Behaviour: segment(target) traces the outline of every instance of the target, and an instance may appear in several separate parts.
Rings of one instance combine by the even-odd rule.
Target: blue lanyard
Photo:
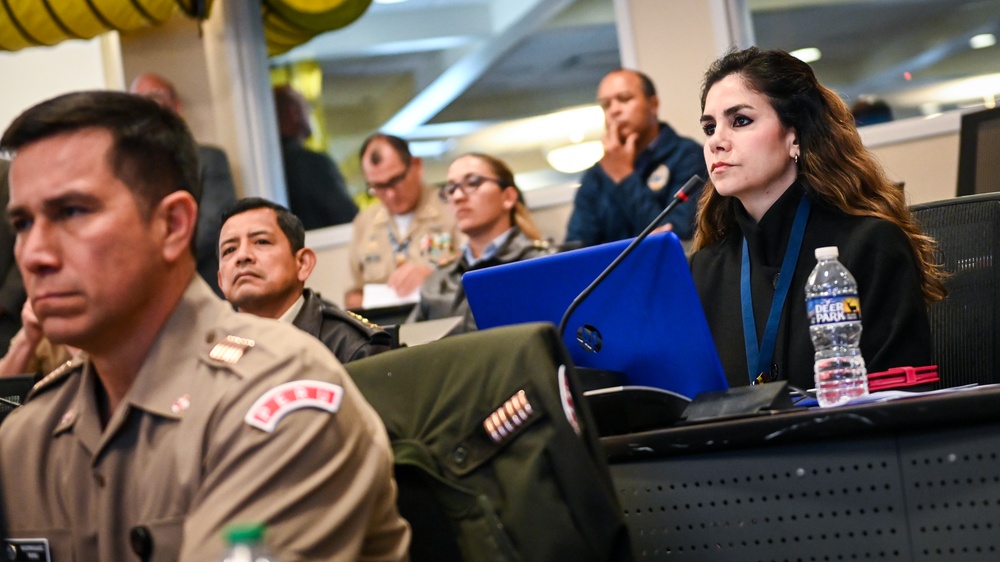
[[[766,326],[762,346],[758,345],[751,291],[749,254],[747,239],[743,238],[741,276],[741,299],[745,345],[750,384],[767,381],[774,353],[779,321],[795,269],[811,207],[811,203],[807,195],[803,194],[794,219],[790,236],[780,270],[778,284],[776,288]]]

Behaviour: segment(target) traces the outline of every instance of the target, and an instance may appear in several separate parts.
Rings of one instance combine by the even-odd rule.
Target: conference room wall
[[[728,46],[730,32],[725,24],[725,0],[694,0],[682,2],[661,2],[657,0],[615,0],[623,65],[641,67],[656,80],[664,101],[660,115],[684,134],[698,138],[697,117],[699,113],[697,88],[706,65]],[[37,102],[62,92],[91,88],[125,88],[122,49],[134,69],[144,64],[137,51],[151,52],[150,42],[129,36],[126,48],[119,45],[117,35],[111,34],[90,42],[72,41],[55,47],[30,49],[14,53],[0,53],[0,74],[19,87],[0,90],[0,126],[5,127],[20,111]],[[874,149],[894,179],[905,182],[911,204],[953,197],[957,178],[958,138],[957,127],[921,139],[882,142]],[[309,284],[338,303],[349,282],[346,253],[349,227],[341,227],[333,236],[311,236],[318,241],[319,264]],[[534,211],[543,231],[557,240],[561,239],[571,207],[570,196],[562,202]],[[187,94],[186,102],[196,110],[188,118],[199,135],[210,140],[213,125],[202,121],[212,114],[227,113],[203,109],[208,102]],[[165,67],[153,65],[163,73],[184,75],[184,68],[171,68],[182,63],[167,61]],[[232,127],[219,122],[214,129],[221,139],[239,134],[221,130]],[[179,26],[187,41],[200,41],[187,24]],[[237,171],[240,154],[234,150],[230,155]],[[898,127],[899,122],[874,127]]]

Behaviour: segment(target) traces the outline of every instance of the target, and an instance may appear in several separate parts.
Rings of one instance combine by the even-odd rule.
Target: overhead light
[[[599,139],[560,147],[550,150],[546,155],[546,159],[550,166],[560,172],[568,174],[580,172],[589,168],[603,156],[603,143]]]
[[[990,33],[974,35],[969,41],[969,44],[972,49],[979,49],[991,47],[996,44],[996,38],[994,34]]]
[[[792,56],[806,63],[811,63],[819,60],[823,57],[820,48],[810,47],[795,50],[788,53]]]
[[[448,152],[452,147],[454,143],[450,140],[411,140],[408,144],[409,150],[412,156],[423,158],[439,158]]]

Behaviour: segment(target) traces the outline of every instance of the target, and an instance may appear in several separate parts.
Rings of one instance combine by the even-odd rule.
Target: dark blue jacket
[[[695,174],[707,178],[702,146],[691,139],[680,137],[666,123],[660,123],[660,132],[656,140],[636,158],[635,171],[617,185],[597,163],[585,173],[575,197],[573,213],[569,221],[566,242],[581,242],[586,246],[635,237],[664,209],[674,194]],[[690,239],[693,235],[699,188],[688,201],[680,205],[666,217],[662,224],[671,223],[677,236],[682,239]],[[649,179],[661,164],[665,164],[668,175],[666,184],[657,191],[648,187]]]

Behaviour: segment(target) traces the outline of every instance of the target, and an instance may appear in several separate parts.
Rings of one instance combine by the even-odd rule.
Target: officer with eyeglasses
[[[354,230],[349,252],[349,263],[353,282],[344,297],[345,308],[358,309],[365,306],[363,301],[364,287],[369,284],[386,284],[399,298],[415,297],[420,286],[437,264],[453,258],[458,234],[451,216],[442,201],[424,184],[422,162],[411,154],[406,141],[391,135],[376,133],[367,138],[360,149],[362,169],[370,193],[380,201],[360,212],[353,222]]]
[[[460,232],[468,238],[458,257],[435,270],[421,286],[419,303],[407,321],[420,321],[459,316],[464,320],[452,333],[474,331],[476,327],[461,282],[462,275],[468,271],[519,261],[552,253],[553,249],[543,240],[526,207],[521,193],[515,184],[513,173],[505,163],[489,155],[470,153],[457,158],[449,167],[446,183],[439,190],[441,200],[445,202]]]

